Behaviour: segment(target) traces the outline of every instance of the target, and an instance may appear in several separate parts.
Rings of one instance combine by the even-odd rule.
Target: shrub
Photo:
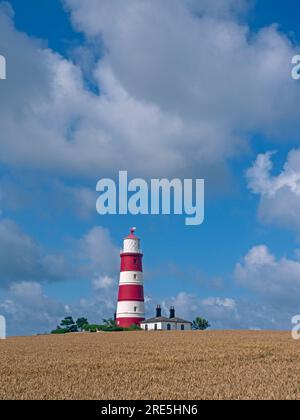
[[[203,331],[210,327],[210,326],[209,322],[205,319],[200,317],[198,317],[193,321],[192,326],[192,328],[195,330],[201,330]]]
[[[51,334],[65,334],[69,332],[70,331],[66,328],[58,328],[56,329],[51,331]]]

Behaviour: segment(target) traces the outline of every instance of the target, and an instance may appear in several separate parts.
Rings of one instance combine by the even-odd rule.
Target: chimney
[[[156,310],[156,317],[161,317],[161,306],[159,305],[157,305]]]
[[[170,309],[170,318],[175,318],[175,310],[174,306],[171,306]]]

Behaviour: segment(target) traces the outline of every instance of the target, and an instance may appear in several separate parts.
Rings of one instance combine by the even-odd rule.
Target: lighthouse
[[[140,240],[135,234],[136,228],[130,228],[130,234],[124,238],[123,245],[120,255],[121,260],[118,299],[116,317],[117,325],[121,327],[129,327],[134,324],[139,325],[145,318],[144,299],[143,280],[142,259],[143,255],[141,251]]]

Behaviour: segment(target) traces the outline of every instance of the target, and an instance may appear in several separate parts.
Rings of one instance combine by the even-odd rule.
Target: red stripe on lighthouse
[[[134,234],[135,229],[133,227],[130,234],[124,239],[122,251],[120,255],[121,259],[120,270],[122,274],[120,278],[117,309],[116,316],[117,325],[124,327],[129,327],[134,324],[139,325],[145,316],[144,300],[142,268],[142,259],[143,255],[140,246],[140,240]]]
[[[141,285],[120,285],[119,288],[118,301],[144,301],[144,297],[143,286]]]
[[[143,255],[142,254],[128,253],[125,253],[121,254],[121,266],[120,271],[138,271],[142,272],[142,259]]]
[[[133,318],[119,318],[117,319],[118,323],[118,325],[124,328],[128,328],[135,324],[136,325],[140,325],[140,323],[146,318],[141,318],[133,317],[135,318],[131,317]]]

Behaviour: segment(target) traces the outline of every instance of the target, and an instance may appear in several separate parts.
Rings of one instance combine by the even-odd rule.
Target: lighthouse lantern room
[[[119,288],[117,310],[116,317],[117,325],[121,327],[129,327],[134,324],[139,326],[141,322],[145,319],[144,298],[143,281],[142,258],[143,256],[140,245],[140,239],[135,234],[135,228],[131,228],[130,233],[127,237],[124,238],[123,245],[120,255],[121,260]]]

